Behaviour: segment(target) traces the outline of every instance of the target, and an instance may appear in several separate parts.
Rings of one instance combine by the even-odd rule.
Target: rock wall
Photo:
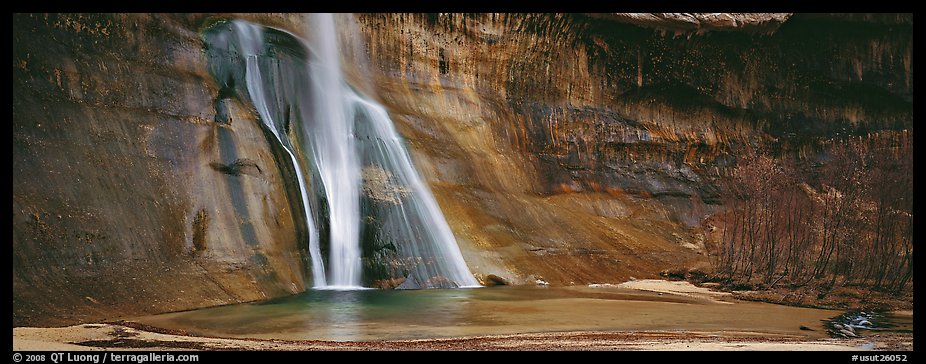
[[[13,21],[13,325],[54,325],[263,299],[304,291],[307,282],[304,229],[297,188],[290,180],[289,165],[281,165],[247,106],[231,103],[226,122],[216,122],[215,104],[218,89],[207,71],[198,28],[211,20],[209,16],[149,15],[64,15],[14,14]]]
[[[704,217],[718,208],[717,179],[735,165],[737,151],[756,147],[783,155],[813,156],[825,140],[912,129],[912,16],[817,14],[760,18],[694,17],[698,26],[685,25],[687,17],[543,14],[361,14],[339,19],[346,47],[345,59],[352,84],[386,105],[445,213],[472,270],[479,276],[494,274],[516,283],[588,284],[651,277],[666,269],[709,268],[703,252]],[[13,18],[13,326],[63,324],[253,300],[301,292],[309,282],[303,222],[290,166],[261,130],[251,106],[223,96],[207,70],[200,31],[217,20],[240,17],[305,35],[298,15],[15,14]]]
[[[663,269],[704,267],[702,219],[719,207],[717,179],[731,171],[739,151],[757,149],[812,159],[825,140],[912,129],[912,17],[908,15],[748,15],[711,16],[678,14],[629,15],[513,14],[361,14],[354,25],[345,18],[345,40],[355,29],[364,34],[347,56],[357,69],[355,83],[364,83],[388,106],[439,198],[474,270],[527,283],[539,277],[558,284],[614,282],[633,276],[652,276]]]

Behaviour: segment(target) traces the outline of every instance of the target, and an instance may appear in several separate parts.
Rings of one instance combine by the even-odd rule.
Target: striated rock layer
[[[813,156],[826,140],[912,131],[912,15],[846,15],[832,14],[729,17],[719,14],[698,18],[699,27],[668,26],[681,20],[605,15],[527,14],[362,14],[338,19],[347,46],[344,55],[352,85],[382,102],[388,109],[435,194],[473,272],[482,277],[494,275],[512,283],[589,284],[653,277],[665,269],[705,268],[702,218],[719,207],[717,178],[729,172],[742,148],[768,149],[780,155]],[[310,280],[305,227],[291,168],[260,128],[253,107],[225,94],[208,73],[201,31],[218,20],[241,17],[303,34],[300,15],[62,15],[16,14],[13,20],[13,325],[53,325],[262,299],[303,291]],[[376,199],[377,186],[369,185],[363,191]]]
[[[748,16],[731,15],[743,24],[786,21],[771,33],[730,31],[699,33],[701,29],[670,34],[656,26],[674,23],[672,19],[641,28],[615,15],[359,14],[357,28],[368,37],[355,60],[359,84],[365,75],[374,75],[368,83],[390,109],[435,190],[475,272],[509,277],[516,282],[533,282],[538,276],[553,284],[609,282],[655,274],[662,269],[704,267],[702,218],[719,207],[717,179],[735,165],[737,151],[748,149],[770,150],[779,155],[813,156],[824,140],[912,129],[912,17],[901,15],[863,17],[838,15]]]

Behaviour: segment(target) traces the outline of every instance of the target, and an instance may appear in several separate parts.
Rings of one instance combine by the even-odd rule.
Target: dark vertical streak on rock
[[[245,243],[250,246],[254,246],[258,244],[258,240],[253,227],[250,215],[241,180],[231,175],[227,175],[225,180],[229,193],[229,198],[234,209],[241,233]],[[238,160],[234,134],[225,128],[218,128],[218,144],[220,152],[220,158],[223,160]]]
[[[192,224],[193,238],[193,245],[195,250],[201,252],[207,250],[207,233],[209,225],[209,216],[205,209],[201,209],[195,216]]]

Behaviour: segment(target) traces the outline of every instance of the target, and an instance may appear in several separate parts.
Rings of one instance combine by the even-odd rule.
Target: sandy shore
[[[725,303],[731,303],[734,299],[732,293],[726,292],[713,291],[707,288],[696,286],[686,281],[672,281],[650,279],[640,280],[629,281],[614,286],[616,287],[670,294],[688,297],[693,297],[711,300],[716,302]]]
[[[766,334],[683,332],[565,332],[484,336],[440,339],[351,342],[321,341],[294,341],[251,339],[207,338],[153,332],[116,324],[88,324],[61,328],[13,328],[13,351],[44,350],[279,350],[291,351],[314,350],[669,350],[810,350],[814,351],[912,350],[912,337],[891,336],[872,339],[836,339],[804,340],[786,337],[770,337]]]
[[[739,330],[642,330],[602,331],[591,328],[587,331],[560,330],[556,332],[532,333],[507,333],[491,335],[459,335],[459,337],[404,340],[331,341],[321,340],[293,340],[192,336],[183,331],[165,329],[136,322],[120,322],[101,324],[86,324],[60,328],[40,328],[22,327],[13,329],[13,351],[44,350],[342,350],[790,350],[811,350],[818,351],[841,350],[912,350],[913,334],[885,334],[874,337],[847,339],[816,338],[772,331],[754,332]],[[619,287],[723,303],[736,302],[729,293],[715,292],[683,282],[673,282],[657,280],[639,280],[606,287]]]

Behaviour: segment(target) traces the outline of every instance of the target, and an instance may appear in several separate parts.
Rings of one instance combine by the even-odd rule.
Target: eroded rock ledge
[[[792,13],[611,13],[611,14],[598,15],[603,18],[616,20],[640,26],[673,31],[691,31],[728,30],[773,31],[790,17]]]

